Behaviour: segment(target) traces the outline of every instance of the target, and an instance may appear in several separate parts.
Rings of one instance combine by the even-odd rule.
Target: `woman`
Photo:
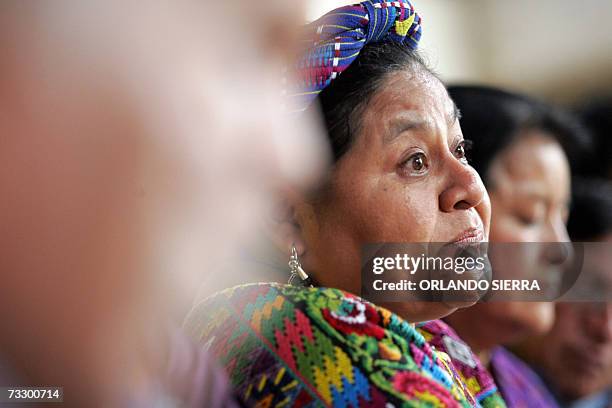
[[[568,241],[566,223],[570,198],[570,167],[568,157],[577,156],[583,145],[580,130],[572,122],[546,106],[522,96],[487,87],[451,87],[449,91],[462,113],[462,126],[466,134],[475,142],[472,163],[483,179],[490,195],[493,213],[490,242],[533,243],[516,247],[511,260],[504,262],[496,261],[494,247],[491,250],[493,272],[517,278],[527,270],[554,270],[565,255],[563,246],[545,244]],[[445,319],[489,367],[505,399],[509,406],[554,406],[554,400],[542,385],[537,376],[523,363],[499,345],[515,342],[529,335],[547,331],[554,320],[554,302],[493,302],[479,304],[468,310],[461,310]],[[517,252],[524,250],[530,253]]]
[[[612,259],[608,244],[612,242],[612,182],[595,179],[577,179],[572,198],[572,206],[568,223],[568,231],[572,240],[578,242],[585,242],[585,253],[581,276],[586,281],[593,284],[581,299],[576,297],[577,302],[560,302],[556,304],[556,317],[552,329],[545,334],[528,339],[517,348],[517,352],[546,379],[547,385],[563,407],[579,407],[602,408],[611,406],[612,402],[611,384],[609,375],[612,371],[612,303],[608,302],[612,288],[612,275],[610,271]]]
[[[489,201],[478,175],[467,163],[457,111],[441,82],[412,50],[420,37],[420,20],[408,3],[369,1],[335,10],[308,26],[316,38],[304,56],[298,77],[303,79],[293,107],[305,108],[316,99],[322,111],[335,162],[322,186],[307,196],[288,201],[271,227],[274,242],[290,258],[293,272],[319,286],[343,289],[306,288],[271,284],[251,285],[230,289],[198,305],[186,321],[193,334],[219,356],[228,371],[239,394],[247,403],[330,406],[478,406],[444,353],[437,353],[409,323],[445,316],[470,302],[425,303],[390,303],[393,313],[347,293],[360,293],[361,245],[372,242],[452,242],[460,240],[486,240],[489,227]]]

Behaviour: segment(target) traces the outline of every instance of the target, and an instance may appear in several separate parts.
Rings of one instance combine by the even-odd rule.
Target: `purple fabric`
[[[226,374],[217,363],[215,359],[201,347],[194,343],[182,330],[178,329],[170,334],[170,347],[165,377],[163,382],[168,394],[174,399],[181,402],[181,406],[188,407],[235,408],[240,407],[236,401]]]
[[[503,347],[499,347],[493,350],[491,358],[490,367],[492,373],[504,399],[509,408],[558,408],[559,406],[540,378],[529,366]]]

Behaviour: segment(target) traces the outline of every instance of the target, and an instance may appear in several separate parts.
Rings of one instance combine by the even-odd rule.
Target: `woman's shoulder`
[[[432,351],[421,333],[410,324],[385,308],[379,307],[359,297],[344,291],[332,288],[309,288],[277,283],[255,283],[233,287],[219,292],[198,303],[187,316],[184,326],[191,334],[201,338],[208,337],[212,333],[219,333],[219,324],[223,323],[227,317],[232,316],[249,325],[257,334],[268,335],[272,326],[278,331],[288,324],[301,326],[310,334],[310,328],[315,327],[328,337],[341,342],[357,342],[361,345],[367,339],[375,340],[392,339],[402,345],[411,346],[428,354]],[[201,324],[207,322],[206,328]],[[389,353],[394,354],[390,348]]]
[[[391,403],[397,406],[417,404],[424,399],[445,406],[471,406],[474,402],[455,381],[446,364],[414,327],[386,309],[378,307],[356,296],[337,289],[323,288],[307,288],[270,283],[239,286],[220,292],[195,306],[187,318],[185,326],[192,336],[218,357],[228,372],[238,394],[245,400],[253,403],[286,401],[290,404],[340,406],[348,405],[359,406],[382,403]]]

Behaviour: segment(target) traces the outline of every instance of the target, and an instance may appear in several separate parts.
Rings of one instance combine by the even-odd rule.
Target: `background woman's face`
[[[560,145],[549,135],[541,131],[533,130],[525,133],[494,162],[490,170],[491,185],[489,189],[492,207],[491,242],[565,242],[569,240],[566,228],[570,196],[570,169],[565,155]]]
[[[551,330],[541,336],[531,337],[517,347],[518,354],[539,368],[545,378],[552,384],[559,395],[566,400],[579,399],[601,391],[612,384],[612,303],[590,301],[562,302],[556,304],[555,322]],[[587,287],[601,294],[609,294],[612,289],[612,275],[609,268],[612,263],[612,253],[608,250],[612,241],[612,231],[601,236],[593,236],[584,240],[588,242],[601,242],[601,245],[585,246],[582,268],[578,282],[590,281]],[[588,291],[583,299],[588,299]],[[596,296],[599,301],[603,298]]]
[[[569,241],[565,225],[567,218],[570,195],[570,171],[568,162],[560,145],[544,132],[534,130],[523,134],[494,160],[489,171],[489,192],[492,210],[490,242],[525,242],[540,243]],[[554,321],[554,304],[542,302],[493,302],[479,304],[468,310],[459,312],[448,319],[458,328],[465,327],[465,331],[475,330],[474,325],[483,324],[483,329],[475,331],[483,334],[475,342],[485,344],[497,344],[548,330]],[[508,250],[496,251],[495,247],[490,248],[491,260],[495,278],[500,277],[516,279],[526,279],[529,272],[538,271],[551,271],[565,254],[562,247],[551,245],[523,245],[515,249],[522,252],[511,257]],[[479,319],[474,319],[474,315],[479,315]]]
[[[479,176],[472,167],[468,165],[463,152],[463,138],[454,106],[440,80],[419,69],[418,73],[402,72],[391,74],[380,91],[373,96],[361,117],[361,126],[351,148],[336,164],[328,186],[315,201],[296,207],[296,217],[306,244],[302,258],[305,268],[321,286],[337,287],[356,293],[360,293],[360,276],[361,246],[367,243],[392,242],[454,242],[467,232],[475,239],[483,241],[488,238],[490,207],[487,195]],[[455,309],[451,306],[439,304],[412,304],[394,303],[386,306],[413,321],[443,316]]]

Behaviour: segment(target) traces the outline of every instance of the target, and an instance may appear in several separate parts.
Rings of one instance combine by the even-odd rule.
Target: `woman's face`
[[[489,171],[490,184],[488,188],[492,207],[490,242],[539,243],[569,242],[565,224],[567,219],[570,196],[570,171],[568,162],[560,145],[549,135],[541,131],[533,130],[524,133],[495,159]],[[510,342],[531,334],[541,333],[549,329],[554,320],[554,304],[549,302],[492,302],[478,304],[469,310],[461,311],[447,319],[470,341],[469,332],[480,333],[473,346],[478,349],[501,343]],[[497,251],[495,247],[489,248],[494,274],[515,279],[527,278],[527,271],[555,271],[568,248],[552,245],[535,245],[528,244],[513,247],[516,253],[510,254],[502,247],[499,256],[495,257]],[[483,325],[480,331],[477,325]]]
[[[296,206],[295,216],[303,241],[302,262],[305,270],[313,276],[319,285],[338,288],[360,294],[361,247],[367,243],[398,242],[454,242],[467,235],[477,240],[486,241],[489,229],[490,206],[487,194],[477,173],[466,161],[463,151],[464,144],[455,106],[440,81],[428,73],[420,69],[417,73],[399,72],[389,75],[381,88],[370,100],[361,117],[361,126],[351,148],[336,164],[331,174],[328,186],[317,198]],[[411,322],[441,317],[455,310],[457,304],[412,302],[384,304]]]
[[[555,320],[552,329],[543,335],[530,337],[519,345],[517,349],[521,356],[538,368],[562,398],[567,401],[571,401],[593,395],[611,386],[612,372],[612,302],[601,302],[607,298],[600,295],[612,293],[612,275],[609,268],[612,263],[612,254],[609,250],[612,239],[612,231],[602,235],[589,237],[586,242],[600,242],[600,245],[585,245],[581,273],[577,281],[578,285],[586,285],[586,291],[582,292],[585,301],[589,294],[596,295],[594,301],[558,302],[555,309]]]

